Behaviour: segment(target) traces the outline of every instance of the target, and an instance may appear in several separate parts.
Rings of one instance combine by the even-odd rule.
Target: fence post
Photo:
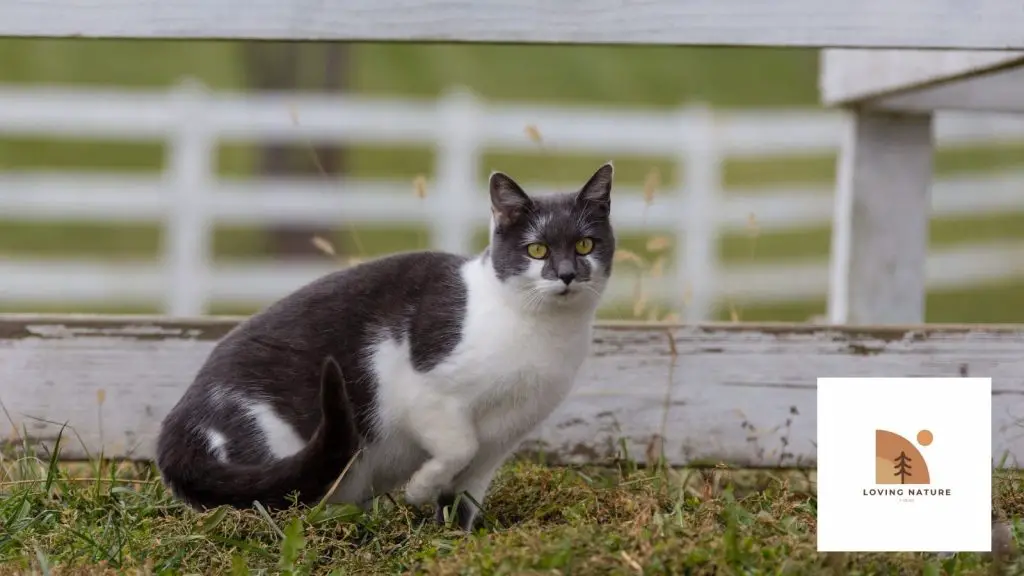
[[[477,205],[476,198],[477,175],[479,168],[481,152],[477,129],[481,110],[477,99],[467,89],[457,88],[447,92],[438,102],[438,113],[440,121],[438,125],[436,165],[436,185],[428,200],[433,218],[431,222],[432,248],[466,255],[471,251],[473,229],[470,211]]]
[[[212,228],[207,200],[215,150],[215,138],[209,131],[203,116],[207,109],[205,105],[205,87],[189,78],[172,91],[171,100],[178,118],[175,130],[170,138],[165,176],[169,198],[163,241],[164,270],[167,275],[164,309],[167,315],[180,317],[204,314],[208,283]]]
[[[931,114],[905,114],[857,111],[847,116],[846,130],[839,153],[831,250],[828,308],[829,322],[835,324],[915,324],[924,322],[927,290],[927,264],[934,148],[933,118]]]
[[[685,108],[682,113],[682,151],[683,177],[680,198],[683,211],[677,236],[684,241],[682,246],[676,246],[675,256],[676,282],[675,286],[683,301],[682,317],[687,323],[708,321],[715,312],[718,264],[718,238],[719,222],[718,205],[722,183],[722,159],[718,143],[713,110],[703,103]]]

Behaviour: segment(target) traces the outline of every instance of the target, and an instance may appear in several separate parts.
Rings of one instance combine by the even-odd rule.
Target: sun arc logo
[[[887,430],[875,429],[875,453],[876,457],[875,476],[875,484],[930,484],[930,474],[926,459],[917,447],[903,436]],[[924,447],[928,446],[935,440],[933,434],[928,430],[920,430],[916,437],[918,444]]]

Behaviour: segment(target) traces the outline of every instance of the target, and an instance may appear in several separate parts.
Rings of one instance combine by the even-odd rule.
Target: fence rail
[[[540,146],[550,152],[672,158],[686,169],[678,187],[660,191],[653,207],[645,204],[640,190],[621,185],[616,192],[615,223],[621,231],[671,230],[681,248],[662,279],[644,282],[650,298],[666,299],[682,307],[686,320],[707,320],[722,297],[736,301],[779,302],[823,296],[827,290],[827,261],[724,266],[718,259],[718,239],[723,233],[745,229],[752,214],[761,232],[825,225],[833,215],[830,185],[794,184],[732,189],[721,183],[725,159],[836,153],[846,118],[833,111],[760,111],[714,112],[698,106],[666,111],[487,104],[457,90],[435,102],[294,94],[253,95],[210,93],[190,83],[168,91],[146,92],[0,88],[0,135],[167,141],[167,163],[163,172],[148,174],[0,171],[0,213],[4,218],[40,221],[67,219],[116,223],[157,222],[165,227],[161,260],[145,262],[90,262],[0,257],[0,301],[104,302],[122,300],[163,301],[165,313],[177,316],[200,315],[211,300],[267,302],[336,267],[333,263],[211,262],[212,224],[335,223],[427,224],[433,248],[468,253],[474,232],[486,226],[487,205],[481,155],[488,150],[537,152],[539,144],[528,137],[525,128],[534,124],[544,134]],[[391,180],[236,179],[217,176],[214,164],[216,147],[223,142],[268,141],[300,143],[346,143],[436,147],[436,164],[427,200],[414,197],[411,182]],[[939,217],[984,215],[1024,209],[1024,170],[936,180],[932,214]],[[1011,242],[960,245],[933,253],[928,263],[930,287],[960,287],[1024,274],[1024,249]],[[935,135],[939,146],[1024,144],[1024,117],[952,114],[939,116]],[[609,302],[633,297],[632,275],[625,270],[617,275]],[[531,183],[531,189],[550,190],[552,185]]]

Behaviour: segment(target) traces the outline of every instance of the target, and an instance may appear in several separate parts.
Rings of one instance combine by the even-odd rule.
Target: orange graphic
[[[918,449],[912,442],[897,434],[884,430],[876,430],[876,484],[930,484],[930,477],[926,461]],[[933,434],[927,430],[920,430],[915,438],[921,446],[929,446],[934,439]]]
[[[917,442],[922,446],[927,446],[931,444],[933,440],[933,435],[930,431],[926,430],[920,430],[917,435]]]

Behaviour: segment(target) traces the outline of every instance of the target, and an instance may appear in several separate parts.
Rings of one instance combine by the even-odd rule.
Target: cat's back
[[[273,304],[258,316],[263,317],[284,316],[298,312],[306,306],[315,306],[322,312],[342,308],[346,309],[385,306],[392,304],[398,307],[407,305],[409,301],[424,299],[432,300],[452,295],[452,290],[459,290],[461,282],[460,268],[468,260],[464,256],[438,251],[417,251],[391,254],[325,275],[303,286],[288,296]],[[377,309],[378,313],[387,314],[387,309]]]
[[[459,270],[468,258],[459,255],[437,251],[418,251],[391,254],[322,276],[302,286],[246,320],[238,330],[250,335],[267,333],[296,344],[309,338],[337,336],[342,329],[362,331],[372,325],[402,324],[412,311],[424,308],[458,309],[464,305],[465,289]]]

